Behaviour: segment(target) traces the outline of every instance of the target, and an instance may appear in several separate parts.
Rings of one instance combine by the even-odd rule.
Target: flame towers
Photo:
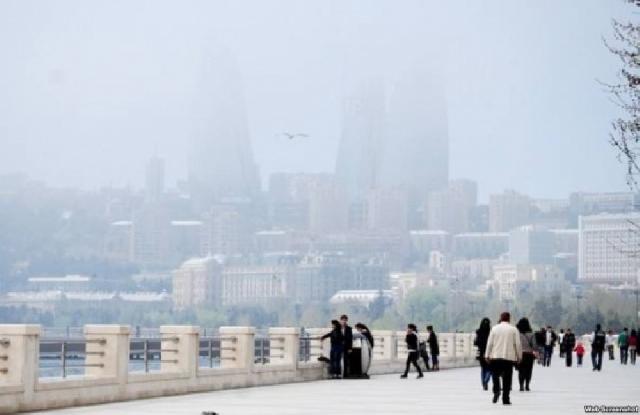
[[[189,180],[193,195],[208,202],[228,197],[237,197],[252,198],[259,190],[259,181],[257,168],[254,161],[248,127],[242,84],[238,68],[234,58],[226,52],[213,52],[205,56],[199,81],[194,116],[194,130],[191,139],[189,162]]]

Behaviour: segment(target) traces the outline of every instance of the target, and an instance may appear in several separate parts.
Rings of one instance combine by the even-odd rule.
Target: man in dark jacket
[[[571,330],[570,328],[567,328],[562,341],[562,347],[565,354],[566,364],[567,368],[572,366],[572,360],[573,350],[575,346],[576,342],[575,334]]]
[[[322,336],[320,340],[325,340],[326,338],[330,338],[331,349],[330,350],[330,374],[333,379],[337,379],[340,378],[341,372],[341,360],[343,359],[344,341],[342,332],[340,322],[336,320],[332,320],[332,331]]]
[[[602,365],[602,357],[606,342],[606,336],[604,332],[601,328],[601,324],[597,324],[595,330],[592,335],[592,348],[591,357],[592,359],[593,371],[601,371]]]
[[[349,360],[350,362],[350,354],[352,351],[353,335],[352,328],[348,324],[348,316],[343,314],[340,318],[341,331],[343,338],[343,378],[350,376]]]
[[[433,326],[429,325],[427,328],[428,337],[427,338],[427,342],[429,346],[432,360],[432,370],[439,371],[439,346],[437,337],[433,329]]]

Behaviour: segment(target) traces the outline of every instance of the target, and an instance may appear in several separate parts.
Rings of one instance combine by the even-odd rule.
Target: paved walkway
[[[589,362],[581,368],[565,368],[557,357],[550,368],[534,367],[531,392],[519,392],[516,384],[512,393],[512,407],[491,403],[491,393],[480,389],[479,368],[455,369],[426,374],[424,379],[416,380],[413,372],[409,379],[401,380],[398,375],[375,376],[368,380],[355,380],[323,381],[212,392],[65,409],[40,413],[63,415],[166,415],[187,414],[200,415],[202,411],[214,411],[221,415],[288,414],[413,414],[488,414],[500,413],[523,414],[585,414],[583,406],[588,404],[623,405],[640,405],[640,366],[622,366],[617,362],[604,361],[603,372],[592,372]]]

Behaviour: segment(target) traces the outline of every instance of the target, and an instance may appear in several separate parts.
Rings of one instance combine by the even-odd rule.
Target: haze
[[[0,6],[0,174],[19,171],[57,186],[78,186],[89,189],[107,185],[143,185],[145,160],[154,155],[164,157],[169,185],[187,176],[188,141],[192,123],[193,103],[199,100],[199,76],[204,55],[221,51],[237,62],[247,111],[249,134],[263,184],[271,172],[333,171],[341,132],[344,100],[358,83],[379,79],[390,89],[415,61],[426,60],[440,78],[446,98],[450,149],[450,177],[468,177],[478,182],[481,198],[509,187],[539,197],[563,197],[573,190],[608,191],[625,190],[624,170],[607,142],[611,119],[617,114],[596,80],[612,80],[618,64],[603,45],[602,38],[610,35],[610,19],[629,12],[622,1],[485,1],[481,2],[373,1],[135,1],[1,1]],[[289,140],[277,135],[284,130],[310,134],[309,140]]]

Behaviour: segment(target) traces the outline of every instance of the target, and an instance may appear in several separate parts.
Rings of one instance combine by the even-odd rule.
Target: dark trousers
[[[351,368],[350,361],[351,355],[350,351],[349,351],[345,349],[343,352],[343,377],[346,377],[351,375]]]
[[[543,366],[550,366],[552,356],[553,352],[553,346],[546,346],[545,344],[544,349]]]
[[[621,346],[619,347],[620,351],[620,362],[625,365],[627,364],[628,356],[628,346]]]
[[[509,396],[511,389],[513,370],[514,362],[501,359],[491,360],[491,368],[493,384],[493,391],[494,395],[499,395],[501,390],[502,389],[502,398],[503,403],[510,402]],[[502,380],[502,387],[501,389],[501,378]]]
[[[592,350],[591,355],[593,368],[596,370],[600,371],[602,367],[602,359],[603,351],[601,350],[598,351]]]
[[[490,366],[486,361],[484,358],[480,358],[479,361],[481,369],[481,381],[483,386],[488,384],[488,383],[491,378],[491,371]]]
[[[571,351],[567,351],[566,354],[565,359],[566,357],[566,365],[567,367],[571,367],[572,365],[572,356],[573,352]]]
[[[534,353],[522,353],[522,359],[518,367],[518,378],[520,387],[529,387],[532,376],[532,372],[534,364],[535,358]]]
[[[629,348],[630,363],[635,366],[636,362],[637,351],[635,347],[633,348]]]
[[[609,360],[613,360],[615,359],[614,352],[614,346],[612,345],[608,345],[607,348],[609,355]]]
[[[577,366],[582,366],[583,355],[582,354],[576,355],[577,359]]]
[[[426,351],[422,351],[424,352],[421,352],[421,357],[425,365],[427,371],[431,370],[430,369],[429,355],[428,354]]]
[[[410,366],[412,363],[420,375],[422,375],[422,371],[418,364],[418,352],[416,351],[410,351],[407,356],[406,365],[404,375],[407,375],[410,369]]]
[[[330,374],[338,376],[341,374],[341,362],[343,358],[343,351],[342,347],[338,346],[332,346],[330,352]]]

